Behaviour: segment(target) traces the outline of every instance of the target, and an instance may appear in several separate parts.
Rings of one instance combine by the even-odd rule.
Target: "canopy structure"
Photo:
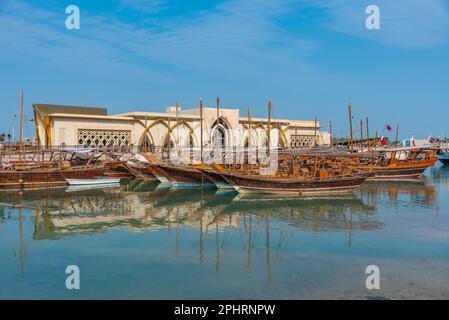
[[[102,107],[91,107],[73,106],[49,104],[43,104],[38,103],[31,105],[33,106],[34,118],[38,143],[41,146],[52,146],[52,141],[53,121],[52,119],[53,115],[78,115],[80,114],[92,116],[107,116],[107,109]]]

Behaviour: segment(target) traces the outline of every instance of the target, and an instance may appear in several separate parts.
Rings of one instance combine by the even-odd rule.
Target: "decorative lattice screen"
[[[310,147],[314,145],[315,137],[316,136],[296,135],[291,135],[291,142],[290,144],[292,148]]]
[[[125,146],[130,145],[131,141],[131,131],[125,130],[102,130],[82,129],[78,129],[78,144],[87,147],[94,147],[117,146]]]

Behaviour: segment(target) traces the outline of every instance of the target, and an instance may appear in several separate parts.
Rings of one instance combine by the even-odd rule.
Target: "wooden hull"
[[[397,165],[366,167],[358,167],[357,169],[368,171],[371,171],[375,175],[367,180],[386,180],[390,181],[403,180],[413,180],[420,179],[425,170],[430,167],[434,165],[437,160],[436,158],[433,159],[428,159],[420,161],[416,161],[415,163],[397,164]]]
[[[384,170],[374,171],[375,175],[371,178],[368,180],[400,180],[415,179],[419,179],[421,178],[423,173],[427,168],[416,168],[414,169],[398,169]]]
[[[214,185],[213,183],[205,173],[198,169],[194,168],[179,166],[173,166],[162,164],[154,164],[155,171],[158,175],[162,175],[166,179],[175,187],[180,187],[184,186],[189,187],[193,187],[209,185]]]
[[[34,188],[42,188],[63,186],[67,185],[66,179],[89,179],[101,176],[106,171],[106,167],[78,167],[80,168],[58,169],[36,169],[23,171],[9,170],[0,170],[0,188],[7,189]]]
[[[152,181],[156,182],[159,181],[155,175],[153,170],[151,166],[128,166],[130,170],[134,177],[140,179],[148,181]]]
[[[169,175],[165,170],[154,165],[148,165],[149,170],[151,170],[151,171],[157,180],[162,184],[171,186],[171,181],[169,177]]]
[[[124,173],[118,172],[106,172],[103,174],[105,177],[112,178],[116,178],[127,179],[135,177],[131,174]]]
[[[223,178],[219,172],[216,172],[212,170],[200,169],[202,171],[206,174],[209,180],[213,182],[218,189],[223,190],[227,190],[234,189],[233,185],[231,184]]]
[[[399,180],[416,179],[420,179],[425,170],[431,165],[425,165],[427,166],[411,167],[406,167],[400,168],[402,167],[391,168],[387,167],[379,169],[373,169],[374,176],[368,180]]]
[[[282,194],[300,197],[307,195],[321,195],[337,193],[348,193],[359,187],[368,177],[364,175],[349,177],[335,178],[323,180],[314,180],[306,181],[300,180],[280,179],[261,176],[257,177],[243,176],[223,173],[222,176],[240,193],[259,193]]]

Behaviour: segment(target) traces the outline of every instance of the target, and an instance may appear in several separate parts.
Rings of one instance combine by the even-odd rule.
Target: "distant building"
[[[409,147],[410,146],[420,146],[418,147],[425,146],[430,146],[434,144],[428,140],[430,139],[404,139],[403,142],[403,146]]]
[[[109,116],[106,108],[99,108],[41,104],[33,104],[34,115],[38,144],[45,147],[62,145],[73,146],[96,147],[119,145],[136,146],[146,151],[151,151],[158,147],[176,146],[183,147],[200,147],[201,135],[200,107],[183,110],[172,106],[167,108],[165,112],[132,112]],[[240,117],[239,110],[220,108],[218,118],[216,108],[203,107],[203,145],[206,146],[217,141],[226,147],[233,146],[257,146],[266,145],[268,140],[268,118],[252,118]],[[301,120],[271,119],[270,140],[270,146],[295,147],[303,147],[312,146],[315,142],[319,145],[330,144],[329,133],[320,131],[320,122],[312,120]]]

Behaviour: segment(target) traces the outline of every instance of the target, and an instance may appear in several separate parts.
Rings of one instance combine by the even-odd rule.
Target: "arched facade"
[[[267,118],[257,118],[249,119],[239,117],[239,109],[226,109],[222,108],[218,111],[214,108],[203,108],[203,123],[202,127],[198,108],[184,110],[169,108],[164,113],[146,112],[134,112],[117,115],[107,115],[107,109],[65,106],[45,105],[33,105],[35,115],[36,133],[39,145],[48,146],[58,146],[63,144],[67,146],[102,147],[115,145],[136,147],[143,152],[157,150],[169,144],[173,146],[197,148],[201,145],[201,126],[203,130],[202,139],[203,147],[217,142],[222,147],[260,146],[266,144],[268,140],[268,130],[270,134],[270,147],[311,146],[315,141],[318,145],[327,143],[329,135],[319,130],[319,122],[309,121],[271,119],[269,131]]]
[[[233,140],[234,138],[231,125],[227,120],[221,117],[217,120],[219,121],[215,120],[212,124],[210,141],[211,145],[215,148],[226,148],[234,145]]]
[[[142,152],[153,152],[155,151],[155,147],[153,142],[150,136],[147,132],[144,132],[139,142],[139,151]]]

